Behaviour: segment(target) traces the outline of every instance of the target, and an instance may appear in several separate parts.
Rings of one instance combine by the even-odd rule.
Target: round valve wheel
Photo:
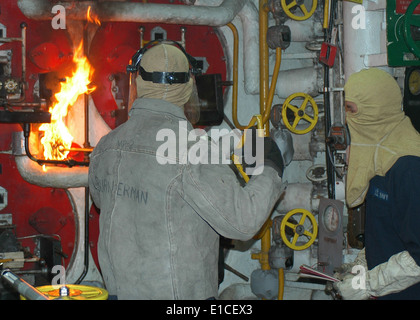
[[[415,54],[418,57],[420,57],[420,48],[419,46],[413,38],[412,35],[411,26],[420,27],[420,20],[417,15],[415,16],[413,15],[414,11],[419,4],[420,4],[420,0],[413,0],[408,7],[405,14],[404,19],[405,19],[404,24],[404,34],[405,40],[411,52]]]
[[[303,134],[307,133],[312,130],[315,126],[318,120],[318,108],[313,98],[309,95],[305,93],[296,93],[291,95],[284,101],[282,109],[282,118],[285,125],[291,132],[298,134]],[[302,129],[297,129],[297,125],[302,121],[310,124],[306,128]],[[291,103],[294,99],[299,100],[304,99],[300,107],[297,107]],[[288,117],[291,112],[294,116],[294,120],[290,122]],[[308,107],[308,103],[311,105]]]
[[[303,250],[311,246],[317,237],[318,227],[315,217],[307,210],[298,208],[290,211],[285,216],[282,220],[280,227],[280,231],[281,237],[285,244],[290,248],[294,250]],[[293,237],[290,242],[288,235],[286,235],[286,227],[290,228],[293,232]],[[297,243],[298,239],[302,236],[304,236],[309,240],[303,244],[299,245]],[[293,216],[294,217],[301,215],[298,223],[293,222],[289,221]],[[305,222],[308,218],[312,227],[307,229],[305,226]]]
[[[282,8],[288,17],[294,20],[302,21],[308,19],[312,16],[315,11],[317,7],[317,0],[312,0],[312,6],[309,12],[305,5],[303,0],[294,0],[286,4],[286,0],[281,0],[281,4]],[[303,14],[304,15],[298,15],[294,14],[291,10],[296,7],[300,8],[300,9]]]
[[[307,179],[313,182],[319,182],[323,181],[327,179],[327,170],[325,165],[323,164],[316,164],[318,165],[314,165],[307,169],[306,174]]]

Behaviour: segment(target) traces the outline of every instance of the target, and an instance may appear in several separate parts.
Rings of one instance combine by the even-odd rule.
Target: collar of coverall
[[[129,112],[130,117],[137,114],[143,110],[145,110],[160,113],[165,113],[176,117],[182,120],[188,121],[182,108],[180,108],[169,102],[160,99],[146,98],[137,98],[134,102]]]

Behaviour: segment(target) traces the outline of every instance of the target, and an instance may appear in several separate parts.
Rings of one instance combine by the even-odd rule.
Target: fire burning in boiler
[[[69,131],[64,121],[69,109],[76,101],[81,94],[88,94],[95,90],[95,87],[89,87],[93,70],[87,58],[83,53],[83,40],[74,52],[73,58],[76,68],[71,77],[66,77],[64,81],[60,83],[60,91],[54,95],[55,100],[53,104],[49,109],[51,116],[51,122],[43,124],[39,128],[44,134],[41,140],[44,150],[44,156],[45,160],[62,160],[66,159],[70,150],[73,141],[73,137]]]
[[[88,8],[86,17],[88,22],[96,24],[99,26],[101,25],[101,23],[100,21],[95,14],[92,13],[90,5]]]

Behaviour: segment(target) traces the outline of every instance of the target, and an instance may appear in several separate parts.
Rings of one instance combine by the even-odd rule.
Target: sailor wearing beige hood
[[[414,128],[410,119],[403,113],[401,90],[394,78],[383,70],[372,68],[351,75],[345,85],[346,117],[351,139],[346,190],[346,199],[348,207],[355,207],[366,202],[365,241],[365,248],[360,254],[366,253],[367,270],[365,274],[357,274],[361,281],[357,285],[355,275],[346,275],[342,281],[334,285],[344,299],[367,299],[371,297],[382,297],[382,299],[420,299],[420,198],[418,193],[420,189],[420,135]]]

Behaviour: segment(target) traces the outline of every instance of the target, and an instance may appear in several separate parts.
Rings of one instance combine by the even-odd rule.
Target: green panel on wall
[[[387,43],[388,65],[393,67],[406,66],[419,66],[420,64],[420,17],[418,14],[420,6],[414,10],[413,14],[408,16],[411,25],[410,30],[413,41],[407,41],[405,33],[405,24],[407,17],[405,14],[405,10],[412,1],[396,0],[387,0],[387,6],[386,10],[387,20]],[[415,1],[420,3],[420,0],[413,0]]]

